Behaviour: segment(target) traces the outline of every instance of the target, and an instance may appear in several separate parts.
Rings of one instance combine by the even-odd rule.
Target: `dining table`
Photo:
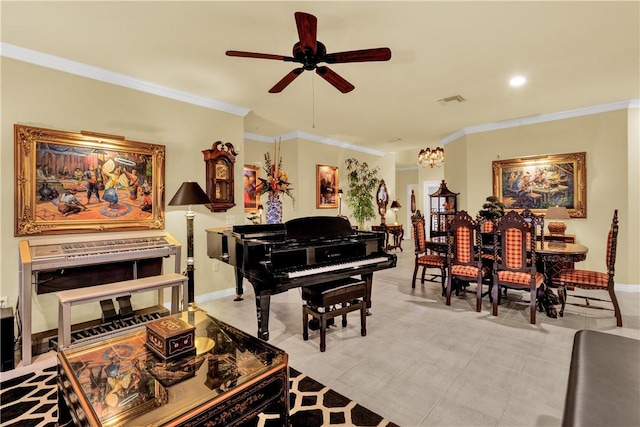
[[[569,243],[558,241],[537,240],[536,243],[536,254],[538,270],[543,272],[545,279],[545,285],[547,289],[551,287],[553,282],[553,278],[569,265],[571,265],[576,262],[584,261],[587,257],[588,249],[585,245],[574,243]],[[436,236],[425,239],[425,244],[428,249],[439,254],[446,254],[448,250],[448,240],[447,236]],[[482,247],[483,253],[493,253],[493,245],[485,243],[490,240],[485,238]],[[482,237],[489,237],[488,235]]]

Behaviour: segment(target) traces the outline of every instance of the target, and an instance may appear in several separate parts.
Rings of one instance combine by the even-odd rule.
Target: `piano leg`
[[[270,303],[271,293],[256,295],[255,299],[256,305],[257,322],[258,326],[258,331],[257,336],[265,341],[269,341],[269,317]]]
[[[243,299],[243,277],[242,272],[238,269],[236,267],[235,271],[236,281],[236,296],[233,301],[242,301]]]
[[[372,305],[371,300],[372,283],[373,273],[366,273],[368,274],[363,274],[362,273],[361,278],[366,284],[366,298],[365,296],[367,310],[366,311],[366,315],[368,316],[372,315],[371,311],[368,309],[370,309]]]

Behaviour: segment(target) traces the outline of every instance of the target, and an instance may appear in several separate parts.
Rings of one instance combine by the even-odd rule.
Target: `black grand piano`
[[[208,256],[228,263],[236,267],[236,285],[237,299],[241,299],[243,278],[247,278],[254,288],[259,338],[269,340],[269,311],[271,295],[283,292],[296,287],[309,286],[358,275],[367,283],[367,307],[371,306],[371,290],[373,273],[378,270],[396,267],[396,255],[384,252],[385,238],[383,233],[360,231],[354,230],[348,220],[343,217],[318,216],[293,219],[283,224],[238,225],[224,231],[207,230],[207,248]]]

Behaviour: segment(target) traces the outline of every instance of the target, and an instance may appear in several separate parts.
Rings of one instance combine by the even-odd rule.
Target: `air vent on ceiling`
[[[437,100],[440,104],[445,105],[450,104],[448,103],[456,102],[461,103],[467,101],[460,95],[456,95],[448,97]]]

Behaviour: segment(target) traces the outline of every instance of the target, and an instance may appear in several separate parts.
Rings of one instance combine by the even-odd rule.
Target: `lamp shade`
[[[545,215],[545,219],[550,220],[565,220],[570,219],[569,213],[566,207],[554,206],[548,208]]]
[[[401,208],[401,207],[400,203],[396,200],[393,200],[390,207],[393,211],[393,209],[397,209]]]
[[[190,181],[183,183],[168,204],[172,206],[189,205],[199,205],[211,203],[210,199],[201,187],[195,182]]]
[[[545,219],[549,220],[548,227],[550,233],[553,234],[564,235],[566,228],[566,224],[562,221],[570,219],[570,215],[566,207],[554,206],[556,207],[549,207],[545,215]]]

